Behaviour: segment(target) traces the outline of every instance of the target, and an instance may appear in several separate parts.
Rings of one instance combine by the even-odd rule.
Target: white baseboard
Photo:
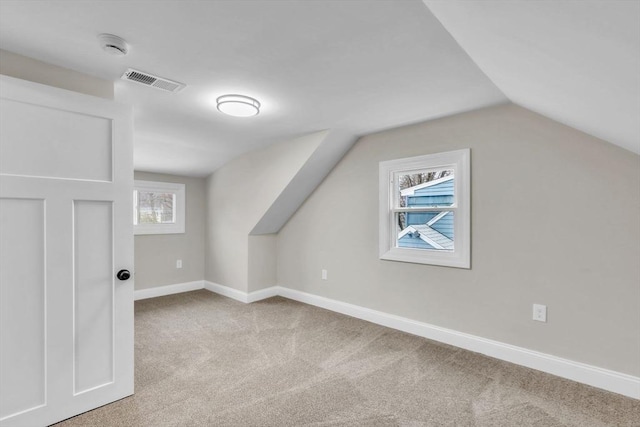
[[[218,294],[244,303],[248,303],[248,294],[245,292],[226,286],[205,280],[204,283],[204,288],[210,291]]]
[[[203,279],[198,281],[195,281],[183,283],[168,285],[145,289],[137,290],[134,291],[134,300],[139,300],[174,294],[196,290],[205,288]]]
[[[377,324],[462,348],[530,368],[634,398],[640,400],[640,378],[543,353],[421,322],[296,290],[279,286],[274,286],[249,293],[208,281],[196,281],[134,291],[134,299],[137,300],[190,291],[204,288],[208,290],[244,303],[249,303],[276,296],[280,296],[347,315]]]
[[[347,303],[280,286],[276,286],[249,293],[243,292],[221,285],[205,281],[205,289],[245,302],[252,302],[278,295],[287,298],[326,309],[370,322],[486,355],[495,358],[551,374],[637,399],[640,399],[640,378],[543,353],[421,322]]]
[[[275,286],[271,287],[252,292],[247,295],[247,302],[249,303],[254,302],[273,297],[279,295],[278,292],[279,287]]]
[[[204,280],[204,288],[210,291],[233,299],[245,303],[249,303],[272,297],[277,295],[277,287],[274,286],[249,293],[216,283]]]
[[[545,372],[561,377],[638,399],[640,399],[640,378],[625,374],[565,359],[547,354],[452,330],[362,307],[283,287],[278,287],[278,295],[298,301],[330,310],[388,327],[479,353],[502,360]]]

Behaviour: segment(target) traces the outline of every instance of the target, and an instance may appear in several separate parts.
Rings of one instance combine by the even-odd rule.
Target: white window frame
[[[379,258],[386,260],[470,269],[470,264],[470,154],[470,148],[453,151],[379,162]],[[454,205],[445,207],[435,207],[413,208],[412,211],[454,211],[454,251],[448,251],[397,247],[397,238],[395,224],[395,213],[400,212],[406,212],[408,208],[399,208],[397,190],[399,186],[397,182],[399,175],[408,173],[434,169],[438,170],[452,169],[455,175],[454,184]]]
[[[186,200],[185,184],[164,182],[135,180],[133,196],[134,200],[133,215],[134,227],[134,235],[161,234],[176,234],[185,233],[185,204]],[[137,210],[138,203],[137,194],[139,190],[148,192],[167,193],[171,193],[175,194],[175,203],[174,207],[175,223],[150,224],[136,224]]]

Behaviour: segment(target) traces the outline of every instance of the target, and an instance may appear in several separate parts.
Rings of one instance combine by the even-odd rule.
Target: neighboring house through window
[[[134,190],[133,194],[134,204],[133,220],[134,226],[134,234],[172,234],[185,232],[185,184],[135,180],[134,185]]]
[[[466,268],[470,268],[470,149],[380,162],[380,259]]]

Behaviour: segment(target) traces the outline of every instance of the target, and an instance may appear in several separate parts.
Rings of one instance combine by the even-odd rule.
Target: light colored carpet
[[[314,307],[278,297],[251,304],[243,304],[203,290],[136,302],[136,395],[59,423],[60,427],[83,426],[451,426],[640,426],[640,401],[600,390]]]

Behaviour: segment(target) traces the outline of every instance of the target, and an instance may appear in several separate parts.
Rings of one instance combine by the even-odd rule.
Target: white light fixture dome
[[[249,117],[257,115],[259,113],[261,104],[257,100],[247,96],[234,94],[224,95],[217,98],[217,108],[220,112],[237,117]]]

